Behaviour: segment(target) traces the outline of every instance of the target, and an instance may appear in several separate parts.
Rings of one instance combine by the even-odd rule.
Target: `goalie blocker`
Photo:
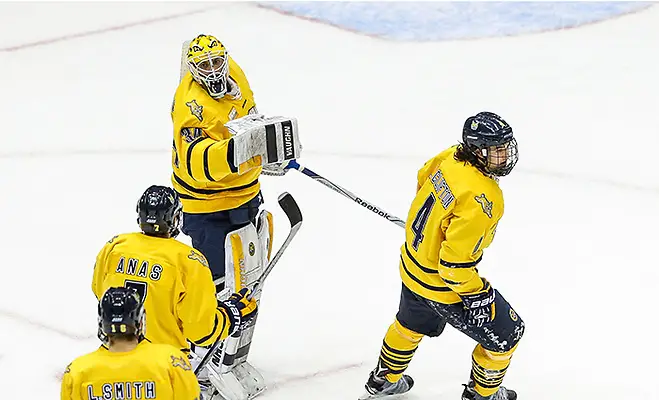
[[[261,166],[284,163],[300,157],[302,148],[299,138],[297,119],[277,116],[273,117],[268,117],[259,114],[255,115],[249,115],[224,124],[232,134],[233,150],[233,168],[238,174],[243,173],[241,165],[257,156],[261,156]]]

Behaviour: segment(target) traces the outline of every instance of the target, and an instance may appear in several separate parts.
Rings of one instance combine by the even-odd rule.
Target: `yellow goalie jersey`
[[[187,339],[200,346],[212,345],[217,338],[223,339],[227,336],[230,328],[230,320],[224,309],[218,308],[215,294],[216,290],[207,261],[203,255],[189,246],[174,239],[149,236],[142,233],[130,233],[116,236],[107,243],[98,254],[93,274],[92,289],[98,300],[109,287],[134,287],[144,299],[146,316],[146,337],[152,342],[172,345],[184,351],[190,351]]]
[[[125,399],[136,400],[145,399],[168,400],[200,400],[200,390],[196,377],[185,355],[172,346],[153,344],[143,340],[134,350],[126,352],[110,352],[104,347],[76,359],[66,368],[61,385],[61,400],[84,400]]]
[[[171,113],[174,130],[172,157],[173,174],[172,179],[173,188],[179,193],[184,211],[188,213],[208,213],[235,208],[247,202],[256,196],[261,188],[258,179],[261,172],[260,160],[253,159],[239,166],[232,165],[233,150],[230,141],[231,135],[224,124],[234,119],[257,113],[253,95],[245,75],[239,66],[229,56],[229,80],[232,90],[218,101],[210,97],[203,87],[194,81],[190,72],[185,75],[176,91]]]
[[[461,302],[459,295],[477,292],[484,287],[476,268],[482,257],[483,251],[492,242],[498,222],[504,213],[503,197],[497,181],[483,174],[477,168],[454,159],[455,146],[444,151],[425,163],[418,173],[417,194],[411,205],[406,223],[406,242],[401,248],[400,272],[404,284],[412,291],[430,300],[447,304]]]

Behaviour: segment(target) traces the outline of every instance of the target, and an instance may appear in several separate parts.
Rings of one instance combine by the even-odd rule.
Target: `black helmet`
[[[136,337],[141,341],[144,337],[145,323],[145,314],[143,300],[135,288],[117,287],[110,287],[103,295],[98,305],[98,337],[103,343],[108,343],[108,336],[113,336]]]
[[[501,176],[509,175],[518,160],[518,150],[517,143],[513,135],[513,131],[509,124],[498,115],[490,112],[481,112],[476,115],[468,118],[464,124],[462,136],[463,141],[462,146],[466,153],[470,155],[468,161],[485,174]]]
[[[181,221],[182,207],[178,194],[171,188],[163,186],[153,185],[144,192],[137,204],[138,222],[142,231],[146,234],[155,236],[174,237],[178,235]]]

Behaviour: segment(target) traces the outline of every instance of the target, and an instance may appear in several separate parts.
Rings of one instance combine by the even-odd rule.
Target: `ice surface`
[[[0,165],[3,279],[0,301],[0,398],[56,399],[62,370],[73,358],[96,347],[96,306],[90,287],[94,258],[104,243],[116,233],[135,230],[135,203],[147,185],[169,183],[171,134],[170,105],[177,82],[181,41],[203,31],[220,36],[249,77],[262,113],[297,116],[305,149],[301,163],[404,219],[414,192],[416,171],[428,158],[458,140],[464,118],[481,110],[492,110],[507,118],[517,133],[521,156],[518,168],[501,182],[506,200],[506,212],[493,245],[486,252],[480,271],[500,290],[527,322],[527,331],[504,381],[526,399],[657,399],[652,383],[658,357],[655,289],[659,274],[653,248],[659,241],[659,173],[656,166],[659,83],[655,41],[659,34],[659,8],[578,29],[517,37],[441,43],[396,43],[358,35],[243,4],[223,3],[203,13],[34,46],[21,45],[200,9],[198,4],[129,4],[76,9],[4,3],[0,5],[0,77],[2,121]],[[397,267],[402,230],[293,170],[283,178],[263,177],[264,196],[275,217],[275,244],[284,239],[287,223],[275,200],[285,190],[297,198],[305,218],[302,230],[268,280],[250,358],[264,373],[271,387],[262,399],[356,399],[377,358],[381,339],[396,313],[400,284]],[[408,371],[417,379],[409,400],[456,400],[470,369],[472,341],[449,328],[440,339],[424,340]]]

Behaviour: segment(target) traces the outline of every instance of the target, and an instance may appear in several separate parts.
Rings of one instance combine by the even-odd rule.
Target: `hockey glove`
[[[247,298],[250,292],[248,288],[243,288],[237,293],[232,294],[228,299],[219,303],[219,307],[224,308],[230,320],[230,325],[229,336],[230,336],[237,332],[242,325],[246,323],[256,315],[257,311],[257,304],[255,299],[253,297],[251,300]]]
[[[465,313],[465,322],[468,326],[481,327],[493,321],[495,317],[495,294],[494,290],[488,281],[484,279],[482,279],[484,286],[482,290],[476,293],[463,295],[460,296],[464,305]]]

